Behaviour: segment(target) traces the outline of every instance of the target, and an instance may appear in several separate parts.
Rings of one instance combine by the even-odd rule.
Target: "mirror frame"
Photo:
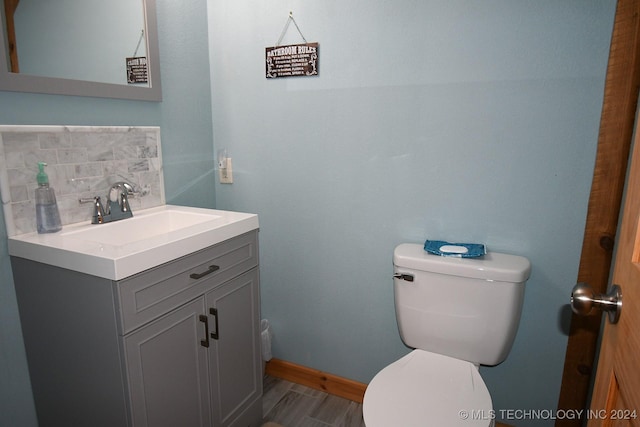
[[[157,23],[156,6],[156,0],[141,0],[143,4],[146,28],[148,75],[149,86],[133,86],[78,80],[19,74],[10,72],[8,55],[6,47],[6,30],[4,22],[0,22],[0,81],[0,90],[7,91],[24,92],[93,97],[114,98],[131,100],[162,101]]]

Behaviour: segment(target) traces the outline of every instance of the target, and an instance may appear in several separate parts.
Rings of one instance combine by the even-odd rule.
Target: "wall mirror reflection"
[[[20,91],[160,101],[161,97],[159,70],[155,0],[3,0],[1,41],[0,90]]]

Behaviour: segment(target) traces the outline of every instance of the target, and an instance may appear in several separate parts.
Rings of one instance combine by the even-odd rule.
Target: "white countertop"
[[[91,225],[89,221],[65,226],[59,233],[43,234],[31,233],[14,236],[8,239],[8,247],[10,255],[48,264],[113,280],[119,280],[245,233],[259,228],[258,218],[256,214],[168,205],[136,211],[131,218],[104,224]],[[173,228],[165,226],[164,222],[156,221],[164,215],[187,218],[191,216],[196,219]],[[158,224],[155,230],[148,230]],[[123,239],[115,237],[121,234]]]

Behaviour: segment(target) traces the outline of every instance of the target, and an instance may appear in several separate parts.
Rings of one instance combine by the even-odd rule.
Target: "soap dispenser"
[[[35,191],[37,230],[38,233],[51,233],[61,231],[62,227],[54,190],[49,184],[48,176],[44,170],[46,163],[40,161],[38,164],[39,171],[37,175],[37,180],[38,186]]]

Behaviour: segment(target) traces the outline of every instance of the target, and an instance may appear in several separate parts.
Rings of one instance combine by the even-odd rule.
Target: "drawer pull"
[[[199,279],[205,276],[218,270],[219,270],[220,267],[216,265],[211,265],[207,270],[201,273],[194,273],[190,274],[190,278],[195,279]]]
[[[215,332],[212,332],[210,336],[211,336],[212,339],[217,340],[219,339],[218,315],[218,310],[215,308],[210,308],[209,310],[210,314],[214,316],[215,322]]]
[[[205,339],[200,341],[201,346],[209,348],[209,334],[208,321],[208,317],[205,315],[200,314],[202,315],[199,315],[199,321],[204,323],[205,327]]]

